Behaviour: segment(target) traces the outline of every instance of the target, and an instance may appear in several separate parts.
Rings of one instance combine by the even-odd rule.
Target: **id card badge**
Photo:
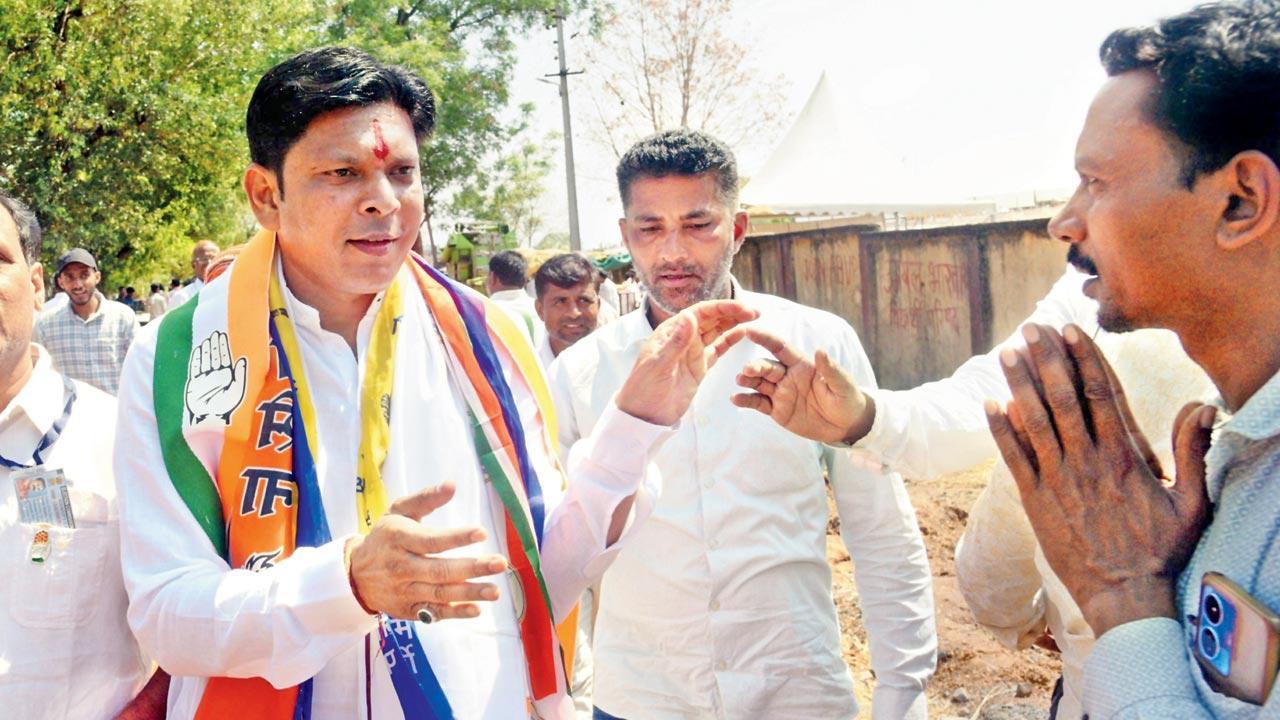
[[[75,528],[75,524],[68,484],[62,469],[43,466],[15,470],[11,475],[18,503],[19,521],[28,524],[44,524],[56,527]]]

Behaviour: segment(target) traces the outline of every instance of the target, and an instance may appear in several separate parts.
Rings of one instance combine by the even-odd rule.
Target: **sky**
[[[1140,24],[1193,7],[1192,0],[895,0],[737,0],[731,33],[750,49],[751,60],[762,73],[782,75],[786,87],[785,110],[790,119],[799,112],[824,70],[836,96],[845,138],[863,160],[857,171],[869,174],[889,194],[906,202],[955,200],[1037,190],[1061,191],[1074,185],[1073,148],[1091,98],[1105,77],[1097,58],[1098,45],[1113,29]],[[587,249],[620,245],[617,222],[621,209],[613,176],[614,155],[590,140],[588,103],[570,78],[581,236]],[[534,103],[533,129],[537,136],[563,129],[557,87],[540,80],[556,70],[555,31],[538,29],[522,43],[512,91],[513,101]],[[556,145],[556,166],[548,177],[542,205],[546,231],[568,231],[568,216],[562,145]],[[763,164],[791,121],[779,133],[738,151],[740,174],[748,177]],[[567,40],[569,69],[591,71],[581,63],[584,35]]]

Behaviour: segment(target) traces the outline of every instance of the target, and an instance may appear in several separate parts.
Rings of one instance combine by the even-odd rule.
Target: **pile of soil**
[[[1007,650],[974,621],[956,583],[953,550],[964,529],[969,510],[989,477],[990,463],[928,482],[907,482],[908,491],[915,506],[933,574],[939,641],[939,667],[928,689],[931,719],[965,718],[975,720],[1017,720],[1047,717],[1051,689],[1061,670],[1057,654],[1035,647],[1021,651]],[[833,593],[842,626],[844,656],[851,669],[863,718],[869,718],[873,682],[866,639],[852,574],[852,564],[838,536],[838,522],[832,504],[827,542],[829,558],[833,567]]]

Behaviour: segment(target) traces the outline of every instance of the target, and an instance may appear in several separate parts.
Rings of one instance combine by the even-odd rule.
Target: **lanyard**
[[[43,464],[43,454],[57,441],[64,429],[69,419],[76,396],[74,384],[68,377],[62,376],[66,399],[64,408],[60,417],[56,419],[49,431],[44,435],[32,453],[32,464],[21,463],[0,455],[0,466],[11,469],[21,469],[33,467]]]

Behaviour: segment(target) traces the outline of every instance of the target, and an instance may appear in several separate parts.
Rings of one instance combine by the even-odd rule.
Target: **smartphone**
[[[1241,586],[1220,573],[1209,572],[1203,575],[1193,652],[1204,672],[1207,681],[1216,691],[1252,704],[1263,705],[1271,692],[1280,664],[1280,616],[1249,595]]]

